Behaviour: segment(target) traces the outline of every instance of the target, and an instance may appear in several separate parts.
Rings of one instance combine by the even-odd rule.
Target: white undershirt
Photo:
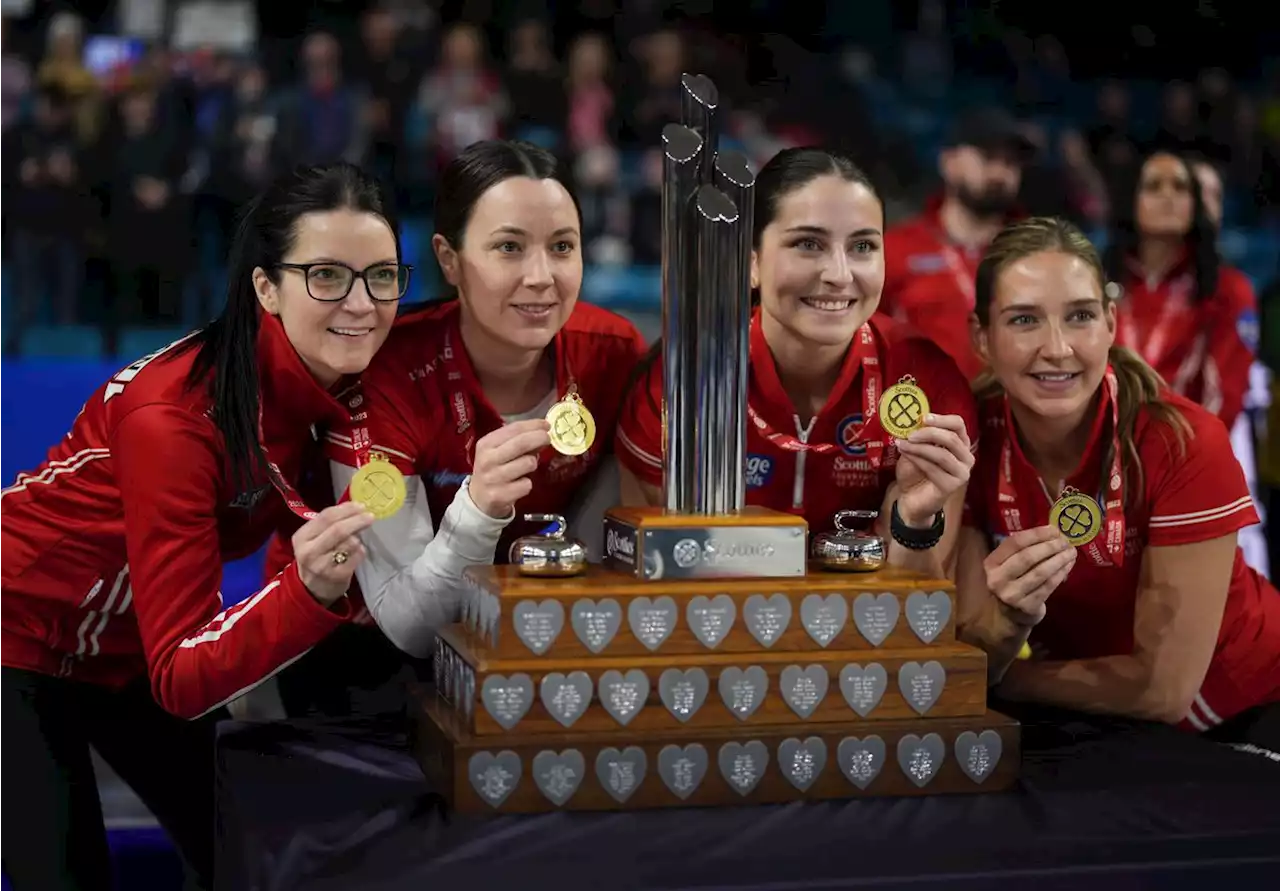
[[[492,564],[500,536],[516,514],[498,520],[483,513],[471,500],[466,479],[442,516],[439,531],[433,527],[424,480],[419,477],[409,480],[405,506],[392,517],[377,522],[360,537],[368,555],[356,571],[369,612],[388,639],[412,656],[425,657],[432,651],[436,629],[459,620],[463,572],[468,566]],[[611,457],[587,479],[569,516],[573,534],[583,540],[594,560],[600,558],[604,510],[618,503],[620,495],[618,469]],[[530,411],[503,417],[504,424],[544,416],[558,396],[554,390]],[[355,473],[355,468],[330,462],[335,494],[341,498]]]

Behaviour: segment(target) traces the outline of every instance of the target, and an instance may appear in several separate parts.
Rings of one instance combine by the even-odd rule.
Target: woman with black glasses
[[[200,887],[211,887],[214,833],[212,715],[307,652],[350,618],[354,608],[345,594],[365,553],[358,537],[375,519],[361,504],[346,503],[315,513],[297,492],[301,470],[318,451],[324,429],[348,425],[356,413],[358,379],[387,336],[409,272],[401,262],[394,219],[379,186],[354,166],[303,168],[277,181],[250,204],[231,251],[227,308],[211,325],[125,368],[97,390],[45,462],[2,491],[2,618],[5,808],[12,816],[3,829],[4,867],[16,888],[109,888],[112,876],[90,752],[91,745],[137,793],[174,840]],[[226,607],[220,594],[221,564],[250,555],[296,515],[295,560],[245,601]]]

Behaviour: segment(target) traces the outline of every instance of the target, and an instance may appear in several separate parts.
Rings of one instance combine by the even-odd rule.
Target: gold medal
[[[575,390],[571,389],[566,397],[552,406],[545,417],[550,426],[550,442],[554,449],[564,455],[579,455],[589,450],[594,442],[596,430],[593,417]]]
[[[1101,508],[1095,500],[1068,486],[1053,506],[1050,513],[1050,521],[1073,546],[1079,547],[1088,543],[1094,539],[1102,527],[1103,514]]]
[[[361,504],[378,519],[385,519],[394,515],[404,504],[407,493],[406,483],[403,474],[382,455],[371,454],[367,463],[359,468],[352,479],[348,489],[351,500]]]
[[[885,390],[879,402],[879,416],[884,429],[898,439],[904,439],[924,425],[924,420],[930,410],[928,399],[923,390],[917,386],[913,377],[907,374],[896,384]]]

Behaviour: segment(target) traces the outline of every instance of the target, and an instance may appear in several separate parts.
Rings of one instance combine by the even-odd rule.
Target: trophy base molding
[[[866,797],[989,793],[1007,790],[1017,782],[1020,759],[1020,728],[1015,720],[993,711],[974,717],[874,722],[831,722],[784,726],[724,727],[639,733],[629,728],[606,732],[516,733],[482,739],[468,733],[451,707],[439,699],[431,685],[415,686],[411,703],[414,751],[431,787],[454,811],[464,813],[533,813],[566,810],[594,811],[780,803],[805,800],[836,800]]]

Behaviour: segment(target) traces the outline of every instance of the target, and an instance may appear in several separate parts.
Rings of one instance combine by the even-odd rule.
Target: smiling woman
[[[960,634],[988,650],[991,675],[1005,696],[1174,723],[1196,731],[1212,730],[1280,699],[1280,593],[1245,564],[1236,543],[1237,531],[1259,521],[1223,424],[1205,409],[1167,389],[1156,373],[1133,352],[1115,346],[1116,307],[1105,289],[1102,266],[1092,244],[1068,222],[1033,218],[1007,228],[993,241],[976,275],[975,347],[991,369],[980,385],[983,443],[969,493],[957,581]],[[1034,659],[1013,661],[1028,637]]]
[[[972,458],[973,398],[953,362],[935,346],[876,313],[884,283],[883,206],[870,182],[848,157],[816,147],[783,150],[757,176],[752,284],[759,298],[750,329],[747,503],[803,515],[814,532],[830,529],[836,512],[843,509],[879,510],[892,564],[936,574],[947,571]],[[618,433],[626,502],[659,504],[662,478],[662,367],[656,360],[645,367],[627,399]],[[878,411],[880,394],[910,374],[936,412],[902,440],[884,430]]]

